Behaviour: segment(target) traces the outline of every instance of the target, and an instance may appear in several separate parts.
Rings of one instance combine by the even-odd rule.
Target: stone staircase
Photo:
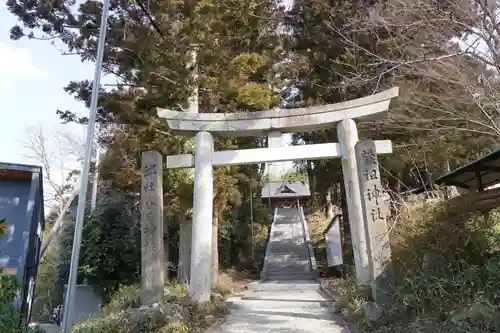
[[[314,258],[310,247],[308,243],[307,226],[301,208],[276,208],[275,212],[268,244],[267,245],[263,269],[261,275],[261,280],[313,280],[318,276],[313,263]]]
[[[206,333],[239,333],[243,332],[256,333],[286,332],[291,333],[314,333],[323,331],[330,333],[349,333],[348,328],[342,318],[334,314],[335,301],[323,291],[320,282],[316,279],[317,273],[315,262],[309,242],[308,232],[302,209],[291,209],[280,208],[275,211],[261,277],[262,281],[256,281],[249,284],[247,290],[241,294],[234,295],[226,303],[231,311],[225,321],[209,329]]]

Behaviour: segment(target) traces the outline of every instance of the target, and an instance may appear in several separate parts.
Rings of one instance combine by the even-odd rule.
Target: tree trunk
[[[317,199],[315,195],[314,194],[315,188],[316,190],[315,181],[313,175],[312,161],[307,161],[307,172],[309,183],[310,190],[311,194],[311,203],[314,208],[317,204]]]
[[[214,285],[218,283],[218,279],[219,275],[218,272],[219,268],[218,247],[218,214],[216,211],[215,214],[213,218],[212,231],[212,284]]]
[[[178,221],[179,225],[179,251],[177,273],[177,279],[179,283],[185,283],[189,281],[191,260],[191,255],[192,225],[192,221],[187,219],[185,214],[180,213]]]
[[[446,192],[445,190],[446,199],[450,199],[460,195],[459,194],[456,186],[446,186]],[[443,166],[443,169],[444,173],[448,173],[451,171],[449,162],[447,159]]]
[[[342,248],[345,249],[349,239],[351,239],[351,236],[349,220],[347,204],[346,195],[345,185],[343,180],[341,177],[340,186],[340,203],[342,214],[342,226],[341,224],[342,239],[341,244],[342,242]]]
[[[325,215],[327,220],[330,221],[333,219],[334,215],[333,209],[332,194],[332,189],[330,188],[326,191],[325,200]]]
[[[170,242],[169,241],[169,232],[168,225],[165,225],[164,230],[163,240],[164,264],[164,282],[168,281],[169,277],[170,264],[169,247]]]
[[[395,176],[396,177],[392,176],[388,178],[389,186],[390,192],[389,190],[390,202],[390,216],[395,216],[398,210],[399,204],[401,200],[401,181],[403,178],[403,173],[401,172],[394,172]]]

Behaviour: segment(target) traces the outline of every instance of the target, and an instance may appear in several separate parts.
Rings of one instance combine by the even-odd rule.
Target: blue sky
[[[85,130],[85,126],[73,125],[61,125],[56,113],[57,109],[69,109],[83,115],[89,113],[85,107],[62,89],[70,80],[93,79],[94,63],[82,63],[77,56],[64,56],[53,46],[49,42],[43,41],[23,39],[19,41],[11,41],[9,37],[9,30],[16,22],[16,18],[7,11],[4,1],[0,5],[0,75],[1,79],[0,84],[0,162],[32,163],[39,164],[34,160],[26,157],[29,153],[24,147],[25,134],[29,126],[41,126],[47,135],[55,131],[70,132],[78,136],[82,136]]]

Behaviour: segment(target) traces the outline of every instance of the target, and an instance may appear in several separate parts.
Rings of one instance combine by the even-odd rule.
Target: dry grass
[[[326,217],[324,211],[320,208],[314,208],[310,213],[306,215],[306,219],[308,224],[309,233],[318,268],[322,272],[326,272],[328,268],[326,253],[326,248],[325,239],[323,233],[330,222]]]
[[[218,321],[227,313],[227,309],[222,301],[214,301],[201,305],[191,301],[188,296],[188,287],[184,284],[169,283],[165,285],[165,304],[155,309],[139,310],[139,289],[135,286],[124,286],[111,298],[109,303],[103,308],[102,313],[79,324],[73,329],[72,333],[135,333],[139,332],[150,333],[185,333],[189,332],[200,333]]]
[[[485,223],[482,214],[473,215],[465,214],[459,219],[446,219],[448,208],[446,203],[427,205],[419,203],[403,206],[392,222],[391,229],[391,243],[396,274],[397,285],[384,308],[384,316],[376,322],[369,322],[364,314],[364,307],[369,298],[369,294],[365,288],[358,286],[352,278],[332,281],[330,288],[341,295],[340,306],[343,312],[356,323],[361,331],[392,333],[408,331],[425,333],[430,332],[451,333],[462,332],[479,333],[500,332],[500,253],[498,253],[500,216],[500,212],[491,212],[489,223]]]
[[[230,269],[225,271],[219,272],[219,277],[217,282],[214,286],[214,291],[219,293],[226,298],[232,294],[241,292],[246,290],[248,283],[252,282],[252,278],[251,278],[249,273],[244,271],[238,271],[234,269]]]

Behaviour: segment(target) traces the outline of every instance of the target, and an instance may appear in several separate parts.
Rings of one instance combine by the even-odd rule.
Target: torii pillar
[[[357,119],[362,121],[386,118],[391,99],[398,96],[398,88],[393,88],[377,94],[345,102],[314,107],[291,109],[277,109],[255,112],[248,112],[200,114],[158,109],[159,117],[164,118],[172,132],[183,135],[196,136],[196,155],[187,154],[183,155],[167,156],[167,168],[184,168],[195,167],[195,184],[193,212],[190,295],[196,301],[205,302],[210,300],[211,284],[212,225],[213,177],[212,166],[247,164],[296,160],[308,160],[340,157],[344,160],[342,164],[347,189],[351,194],[348,200],[351,230],[355,244],[354,248],[355,252],[354,256],[358,281],[365,282],[369,281],[364,215],[361,209],[359,183],[356,168],[353,168],[354,146],[357,140],[356,126],[352,119]],[[338,125],[340,143],[333,143],[274,148],[264,148],[213,152],[213,135],[224,137],[267,136],[271,132],[289,133],[314,131],[331,128]],[[392,148],[390,141],[375,141],[376,153],[392,153]]]

